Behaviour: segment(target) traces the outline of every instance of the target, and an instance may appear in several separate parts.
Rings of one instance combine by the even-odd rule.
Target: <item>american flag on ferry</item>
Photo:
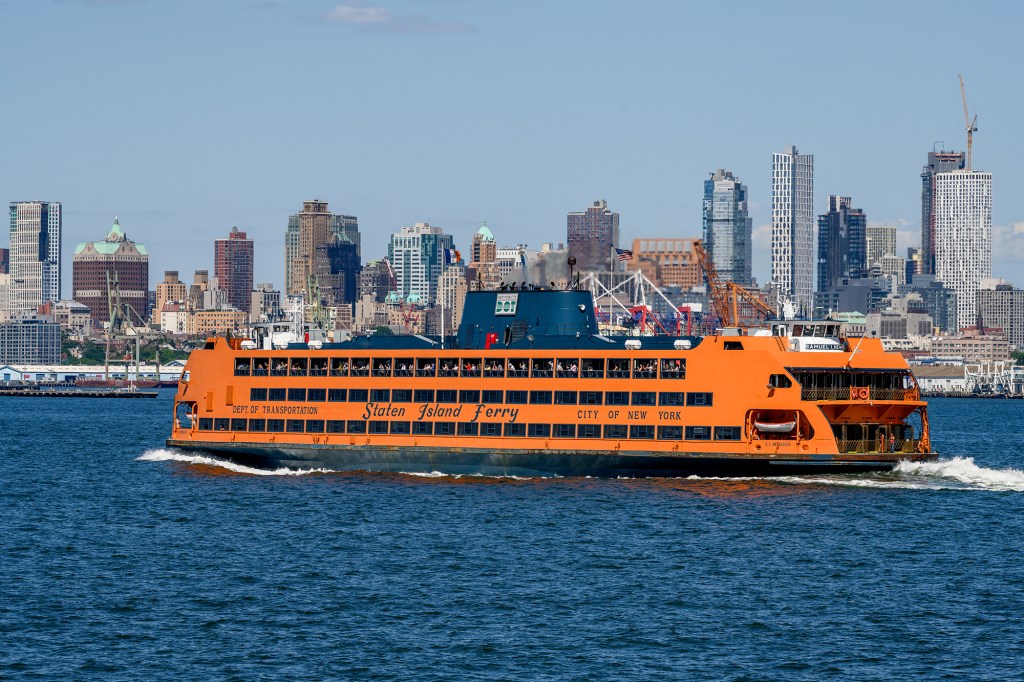
[[[633,260],[633,252],[634,251],[616,248],[615,249],[618,261],[623,262],[621,261]]]

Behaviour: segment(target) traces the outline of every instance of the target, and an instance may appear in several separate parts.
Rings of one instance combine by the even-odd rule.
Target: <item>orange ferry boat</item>
[[[359,337],[341,343],[292,343],[276,348],[271,338],[212,338],[189,358],[175,397],[171,447],[204,451],[255,467],[541,476],[603,476],[774,475],[889,470],[900,460],[932,460],[938,456],[930,448],[926,405],[903,357],[884,351],[878,338],[845,338],[837,321],[775,321],[754,335],[731,329],[712,336],[601,336],[591,294],[584,291],[526,290],[515,292],[475,291],[468,293],[458,333],[445,339],[421,336]]]

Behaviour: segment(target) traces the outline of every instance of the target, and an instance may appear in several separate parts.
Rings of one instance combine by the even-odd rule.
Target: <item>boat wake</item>
[[[994,469],[977,465],[972,457],[959,456],[934,462],[900,462],[892,472],[875,474],[857,475],[798,476],[782,477],[774,480],[791,484],[810,484],[868,488],[891,489],[989,491],[1024,492],[1024,471],[1012,468]]]
[[[261,476],[298,476],[314,474],[335,473],[331,469],[308,469],[300,470],[285,468],[281,468],[273,470],[250,467],[213,457],[186,453],[165,449],[156,449],[147,451],[136,459],[136,461],[150,462],[163,461],[173,461],[196,465],[215,467],[242,474]]]

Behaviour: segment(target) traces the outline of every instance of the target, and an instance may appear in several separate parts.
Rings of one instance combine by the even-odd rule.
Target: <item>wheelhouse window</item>
[[[400,358],[395,360],[395,364],[394,375],[397,377],[409,377],[413,376],[415,364],[411,358]]]
[[[672,359],[662,359],[660,363],[661,373],[661,377],[667,379],[685,379],[686,360],[681,358],[674,358]]]
[[[266,376],[269,374],[270,360],[267,358],[253,358],[253,376]]]
[[[655,366],[655,361],[652,359],[635,359],[633,362],[633,377],[639,379],[653,379],[657,377]]]
[[[252,360],[248,358],[240,358],[235,361],[234,376],[250,376]]]
[[[291,376],[307,376],[308,372],[308,360],[305,358],[291,358],[290,363],[290,368],[289,372]]]
[[[594,379],[604,378],[604,373],[605,361],[602,359],[596,359],[584,358],[581,362],[581,377],[584,378],[596,378]]]
[[[310,360],[310,365],[309,376],[327,376],[328,368],[328,362],[327,358],[314,358]]]
[[[421,358],[416,361],[415,375],[418,377],[433,377],[436,375],[437,367],[436,360],[432,358],[423,359]]]
[[[577,359],[573,358],[559,358],[556,362],[556,366],[555,370],[557,378],[577,378],[579,373],[579,364]]]
[[[524,358],[513,358],[508,360],[507,364],[508,368],[507,376],[511,378],[524,378],[528,377],[528,361]]]
[[[550,378],[553,376],[554,368],[554,364],[552,358],[547,358],[543,359],[531,359],[531,376],[538,378]]]
[[[330,376],[348,376],[349,368],[349,363],[347,358],[331,358],[330,363]]]
[[[608,378],[629,378],[630,376],[629,361],[625,359],[614,359],[609,360],[608,371]]]
[[[482,362],[480,358],[463,358],[460,362],[461,375],[464,377],[476,378],[481,376],[482,370]]]

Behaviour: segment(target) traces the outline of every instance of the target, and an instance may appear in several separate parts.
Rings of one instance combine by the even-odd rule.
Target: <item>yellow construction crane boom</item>
[[[694,251],[707,282],[713,305],[723,327],[735,327],[740,325],[739,302],[740,298],[744,299],[752,308],[768,317],[774,317],[776,312],[766,305],[753,294],[740,285],[734,282],[722,282],[718,275],[712,259],[703,247],[702,241],[694,241]]]
[[[966,167],[968,171],[972,170],[972,152],[973,132],[978,130],[976,126],[977,114],[971,121],[968,111],[968,106],[962,74],[958,74],[960,88],[962,99],[967,137],[967,144]]]

